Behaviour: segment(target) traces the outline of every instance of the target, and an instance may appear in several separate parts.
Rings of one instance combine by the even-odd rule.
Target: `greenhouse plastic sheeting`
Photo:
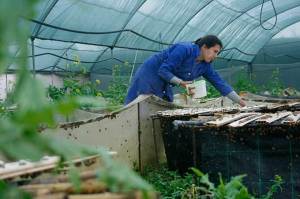
[[[31,53],[31,41],[34,45],[33,51],[36,61],[36,70],[44,69],[51,70],[65,69],[69,62],[79,59],[88,63],[83,63],[87,70],[108,67],[112,67],[111,63],[101,64],[101,60],[122,57],[122,62],[128,61],[138,63],[143,61],[148,55],[166,48],[170,44],[182,41],[193,41],[206,34],[214,34],[219,36],[223,42],[224,49],[220,56],[221,58],[239,60],[247,62],[251,62],[262,47],[276,34],[287,27],[298,22],[300,18],[300,0],[294,0],[255,0],[251,1],[245,0],[129,0],[120,0],[116,1],[110,0],[46,0],[40,2],[36,8],[37,16],[33,19],[29,19],[32,28],[31,33],[32,40],[28,42]]]
[[[258,64],[294,64],[298,63],[298,67],[299,67],[300,59],[300,38],[275,38],[277,39],[272,39],[269,43],[262,48],[253,61],[253,63]]]

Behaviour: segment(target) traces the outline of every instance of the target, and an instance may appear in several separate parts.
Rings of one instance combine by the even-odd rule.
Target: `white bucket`
[[[189,92],[189,88],[188,90],[189,87],[193,87],[195,88],[191,90],[194,92],[193,98],[201,98],[206,96],[207,94],[206,88],[206,84],[205,80],[198,80],[200,81],[195,81],[194,83],[187,86],[187,91]]]

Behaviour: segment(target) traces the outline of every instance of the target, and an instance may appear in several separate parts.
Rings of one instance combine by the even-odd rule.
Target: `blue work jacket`
[[[173,45],[167,49],[148,58],[139,68],[135,74],[124,103],[127,104],[131,102],[141,94],[153,94],[161,98],[171,102],[173,101],[173,95],[172,88],[174,85],[169,81],[175,76],[185,81],[191,81],[202,76],[206,79],[224,96],[230,93],[232,89],[218,74],[212,67],[210,63],[204,62],[196,63],[196,59],[200,54],[201,52],[197,44],[185,42],[187,43],[178,43]]]

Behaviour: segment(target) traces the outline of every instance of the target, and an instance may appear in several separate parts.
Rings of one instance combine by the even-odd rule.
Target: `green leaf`
[[[194,167],[191,167],[193,168],[189,168],[199,177],[201,177],[205,175],[198,169]]]
[[[111,160],[111,159],[106,151],[102,149],[103,150],[100,150],[101,159],[102,159],[104,163],[104,167],[99,169],[97,173],[98,179],[103,182],[104,182],[109,186],[111,191],[114,192],[128,192],[135,189],[145,191],[145,192],[149,191],[153,191],[153,187],[149,184],[139,176],[133,171],[127,167],[121,164],[115,162]]]
[[[78,169],[75,168],[77,167],[72,166],[68,174],[70,181],[72,184],[76,192],[79,193],[81,189],[81,181]]]
[[[31,199],[31,196],[23,191],[7,184],[1,180],[0,181],[0,198],[7,199]]]
[[[42,87],[42,83],[36,79],[31,76],[28,72],[21,72],[19,76],[18,77],[14,95],[13,94],[14,102],[17,103],[21,110],[24,109],[28,110],[37,111],[40,109],[40,106],[44,106],[48,104],[49,103],[46,97],[46,92],[44,88]]]

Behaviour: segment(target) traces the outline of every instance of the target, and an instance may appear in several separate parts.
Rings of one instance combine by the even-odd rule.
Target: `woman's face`
[[[202,57],[204,61],[209,63],[213,61],[217,56],[221,49],[220,45],[216,44],[215,46],[209,48],[205,45],[204,44],[201,48],[201,57]]]

